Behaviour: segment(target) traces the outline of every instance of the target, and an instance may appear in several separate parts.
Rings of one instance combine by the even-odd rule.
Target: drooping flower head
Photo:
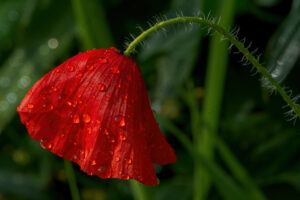
[[[48,73],[33,86],[23,100],[17,110],[21,118],[22,123],[26,125],[29,135],[34,139],[40,141],[41,146],[55,154],[78,164],[83,171],[90,175],[96,175],[103,178],[134,179],[148,185],[157,185],[157,180],[154,169],[153,164],[166,164],[176,162],[176,157],[173,150],[166,141],[155,120],[149,102],[145,85],[139,68],[134,60],[121,54],[116,48],[92,50],[77,55],[69,59]]]

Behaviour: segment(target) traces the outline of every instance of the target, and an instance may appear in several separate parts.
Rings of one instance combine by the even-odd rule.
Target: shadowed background
[[[179,158],[177,163],[165,166],[155,166],[160,183],[158,187],[133,185],[126,181],[106,179],[86,175],[74,164],[75,173],[81,197],[86,200],[127,199],[171,199],[175,200],[206,199],[298,199],[300,195],[300,146],[299,123],[294,123],[293,116],[283,114],[289,111],[282,99],[277,95],[269,95],[270,91],[262,87],[261,78],[251,66],[247,65],[235,48],[229,49],[230,45],[219,35],[201,26],[188,24],[172,26],[152,36],[140,47],[134,55],[143,73],[152,105],[161,128]],[[125,50],[125,43],[132,40],[130,34],[137,36],[140,32],[138,26],[144,29],[165,17],[169,18],[182,15],[195,15],[201,11],[200,16],[221,17],[220,24],[230,30],[240,30],[238,35],[240,39],[246,38],[245,45],[259,57],[264,66],[268,67],[274,78],[290,88],[295,95],[300,93],[299,77],[300,35],[300,2],[284,0],[159,0],[145,1],[114,0],[108,1],[90,0],[0,0],[0,200],[71,199],[67,178],[62,159],[41,148],[39,143],[30,138],[17,115],[16,108],[31,86],[47,72],[73,55],[90,49],[114,46],[121,50]],[[192,156],[195,150],[202,152],[200,156]]]

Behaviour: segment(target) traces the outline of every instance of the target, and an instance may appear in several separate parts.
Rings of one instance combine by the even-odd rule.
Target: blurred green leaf
[[[113,43],[112,35],[111,35],[109,26],[108,26],[104,9],[102,8],[101,1],[93,0],[86,1],[82,0],[72,0],[72,4],[75,15],[77,20],[77,24],[79,28],[83,45],[86,51],[87,49],[100,48],[106,48],[110,47]]]
[[[31,174],[23,174],[17,173],[13,171],[5,171],[1,170],[0,173],[0,193],[9,193],[14,195],[15,196],[20,196],[24,197],[28,199],[37,200],[43,199],[48,200],[46,199],[51,199],[51,196],[47,194],[43,193],[42,189],[36,180],[36,177]]]
[[[273,39],[269,45],[269,50],[270,58],[267,66],[269,70],[272,75],[278,82],[282,82],[290,72],[296,65],[297,60],[299,60],[300,52],[300,14],[299,16],[300,10],[300,4],[293,4],[298,7],[293,8],[291,12],[282,25],[277,31]]]
[[[47,26],[48,30],[41,29],[41,32],[37,38],[34,34],[31,34],[32,28],[36,28],[36,24],[32,24],[27,32],[29,36],[27,41],[23,44],[20,44],[11,54],[3,65],[0,70],[0,133],[4,127],[12,118],[16,113],[16,108],[19,103],[31,86],[36,81],[46,72],[52,67],[57,58],[69,46],[74,34],[74,26],[72,16],[70,10],[66,10],[62,7],[61,9],[57,9],[55,15],[57,17],[47,18],[47,19],[42,26]],[[35,15],[35,20],[39,21],[40,15]],[[48,12],[52,12],[51,6]],[[47,14],[45,10],[41,11]]]

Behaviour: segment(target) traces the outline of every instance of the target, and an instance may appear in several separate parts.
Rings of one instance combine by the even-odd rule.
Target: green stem
[[[228,42],[220,42],[222,35],[218,34],[214,34],[210,43],[206,77],[205,80],[205,93],[203,105],[203,121],[205,126],[198,125],[198,130],[201,132],[195,136],[194,140],[195,148],[199,150],[208,159],[214,160],[214,138],[218,131],[220,114],[227,71],[228,61]],[[207,199],[211,186],[211,178],[203,167],[195,165],[195,179],[194,200],[202,200]],[[226,0],[221,2],[221,10],[220,15],[222,20],[221,23],[224,27],[231,27],[234,19],[234,10],[235,0]]]
[[[133,194],[135,200],[149,200],[151,199],[148,193],[147,186],[144,185],[134,180],[130,180],[130,182]]]
[[[70,190],[71,194],[72,200],[80,200],[80,196],[78,188],[76,182],[76,180],[74,172],[72,165],[72,163],[70,161],[66,160],[64,160],[65,169],[67,176]]]
[[[131,42],[126,50],[125,49],[124,55],[129,56],[133,53],[137,45],[141,43],[144,39],[151,35],[158,30],[174,24],[185,23],[197,23],[205,25],[210,28],[219,33],[223,35],[224,38],[229,40],[243,55],[264,77],[272,86],[275,90],[276,89],[283,99],[297,116],[300,118],[300,105],[296,104],[279,84],[272,76],[267,70],[267,69],[260,64],[257,60],[241,42],[230,32],[225,29],[214,21],[198,17],[178,17],[176,18],[170,19],[156,24],[150,28],[139,35],[136,39]]]

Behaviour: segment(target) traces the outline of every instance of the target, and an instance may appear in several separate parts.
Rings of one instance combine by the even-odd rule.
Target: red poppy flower
[[[83,171],[90,175],[96,175],[103,178],[134,179],[148,185],[157,185],[157,180],[154,169],[153,164],[166,164],[176,162],[176,157],[173,150],[166,141],[159,128],[152,113],[143,79],[139,68],[134,60],[121,54],[116,48],[92,50],[77,55],[69,59],[48,73],[32,87],[21,103],[17,110],[21,118],[22,123],[26,125],[29,135],[34,139],[40,141],[41,146],[59,156],[77,163]]]

